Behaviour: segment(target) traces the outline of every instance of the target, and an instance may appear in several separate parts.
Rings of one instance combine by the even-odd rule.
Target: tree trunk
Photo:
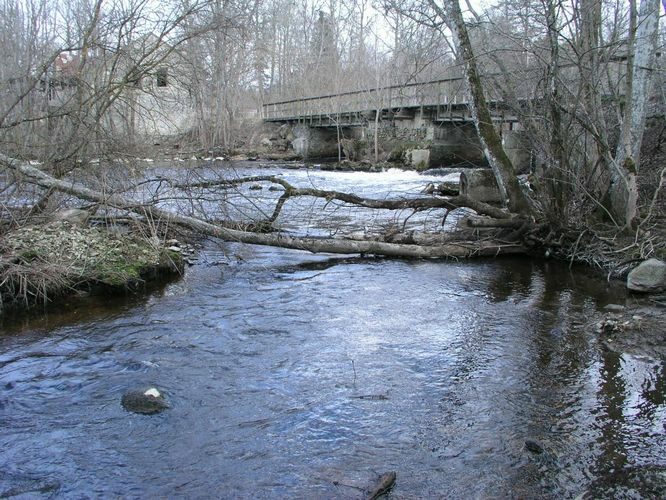
[[[545,98],[550,119],[550,131],[549,135],[550,159],[544,181],[548,194],[546,202],[550,208],[547,213],[551,220],[560,222],[569,219],[566,211],[568,203],[567,191],[572,188],[564,180],[564,173],[568,171],[562,123],[562,116],[559,92],[560,78],[559,71],[560,67],[559,44],[560,31],[558,27],[555,0],[549,0],[546,6],[546,15],[550,56],[550,63],[547,69],[546,81],[547,90]]]
[[[378,164],[379,158],[379,122],[381,111],[379,107],[375,110],[374,125],[374,162]]]
[[[281,233],[257,233],[224,228],[193,217],[178,214],[117,195],[98,192],[72,182],[60,180],[50,176],[39,169],[0,154],[0,161],[9,168],[21,174],[31,182],[45,188],[57,190],[77,197],[83,200],[103,204],[109,207],[130,211],[154,219],[180,225],[201,233],[228,241],[293,249],[317,253],[356,254],[366,254],[408,258],[459,258],[479,256],[494,256],[508,254],[525,253],[526,249],[522,245],[489,241],[459,242],[436,245],[424,245],[389,243],[378,241],[357,241],[348,239],[328,238],[296,237]]]
[[[520,187],[511,161],[503,148],[501,139],[492,122],[491,114],[484,95],[483,88],[471,44],[458,0],[450,2],[450,12],[453,23],[453,30],[457,36],[460,53],[464,62],[465,74],[472,100],[469,104],[484,152],[495,175],[502,197],[507,200],[509,208],[512,212],[526,214],[530,212],[529,205]],[[435,2],[431,0],[431,6]]]
[[[633,44],[633,62],[628,69],[630,73],[626,87],[627,103],[623,119],[622,136],[613,166],[611,189],[611,198],[612,212],[629,228],[637,214],[638,191],[637,184],[637,175],[640,157],[640,151],[648,109],[650,90],[658,43],[660,6],[659,0],[641,0],[637,26],[635,33],[635,39],[631,40],[629,50]]]

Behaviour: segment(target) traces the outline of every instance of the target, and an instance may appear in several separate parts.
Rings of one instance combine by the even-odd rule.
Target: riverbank
[[[79,221],[53,220],[46,223],[33,223],[5,233],[0,239],[0,312],[43,305],[71,295],[100,294],[121,294],[141,291],[151,282],[163,277],[183,274],[183,256],[175,242],[170,242],[133,231],[114,227],[88,227]]]

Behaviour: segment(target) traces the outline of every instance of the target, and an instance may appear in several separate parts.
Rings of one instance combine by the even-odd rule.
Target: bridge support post
[[[464,166],[475,165],[484,165],[486,162],[476,130],[472,122],[444,122],[433,128],[433,138],[431,148],[431,163],[435,165],[460,165]]]
[[[306,159],[315,158],[337,157],[338,153],[338,149],[337,132],[335,128],[328,128],[310,127],[306,125],[298,125],[293,128],[295,138],[292,142],[292,146],[295,152]]]
[[[524,130],[513,130],[509,126],[509,130],[503,130],[502,135],[502,140],[503,146],[512,163],[517,174],[522,174],[530,172],[532,158],[532,154]]]

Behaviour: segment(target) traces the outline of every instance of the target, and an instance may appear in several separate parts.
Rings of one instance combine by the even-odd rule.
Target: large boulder
[[[630,272],[627,278],[627,288],[634,291],[643,292],[660,292],[666,290],[666,262],[652,258],[645,261],[640,264]]]
[[[426,149],[411,149],[406,152],[406,159],[408,164],[413,168],[419,171],[422,171],[428,169],[430,165],[430,150]]]

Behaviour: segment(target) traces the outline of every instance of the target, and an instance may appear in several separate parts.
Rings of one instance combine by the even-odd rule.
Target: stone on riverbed
[[[604,308],[604,310],[613,313],[620,313],[625,311],[626,307],[622,305],[616,304],[607,304]]]
[[[64,209],[59,211],[54,214],[54,220],[64,222],[68,222],[73,225],[82,227],[86,226],[90,215],[88,211],[82,209],[72,208]]]
[[[53,496],[61,486],[58,480],[50,478],[44,478],[30,474],[23,474],[4,471],[0,470],[0,498],[9,498],[13,497],[30,498],[36,498],[49,497]]]
[[[147,415],[156,414],[170,407],[163,395],[155,387],[145,389],[128,391],[122,396],[121,403],[125,410],[135,413]]]
[[[627,278],[627,288],[634,291],[651,293],[666,290],[666,262],[652,258],[645,261],[640,264],[630,272]]]
[[[526,449],[530,452],[536,454],[540,454],[544,452],[544,448],[542,444],[539,442],[533,439],[526,439],[524,445],[525,443],[525,449]]]

